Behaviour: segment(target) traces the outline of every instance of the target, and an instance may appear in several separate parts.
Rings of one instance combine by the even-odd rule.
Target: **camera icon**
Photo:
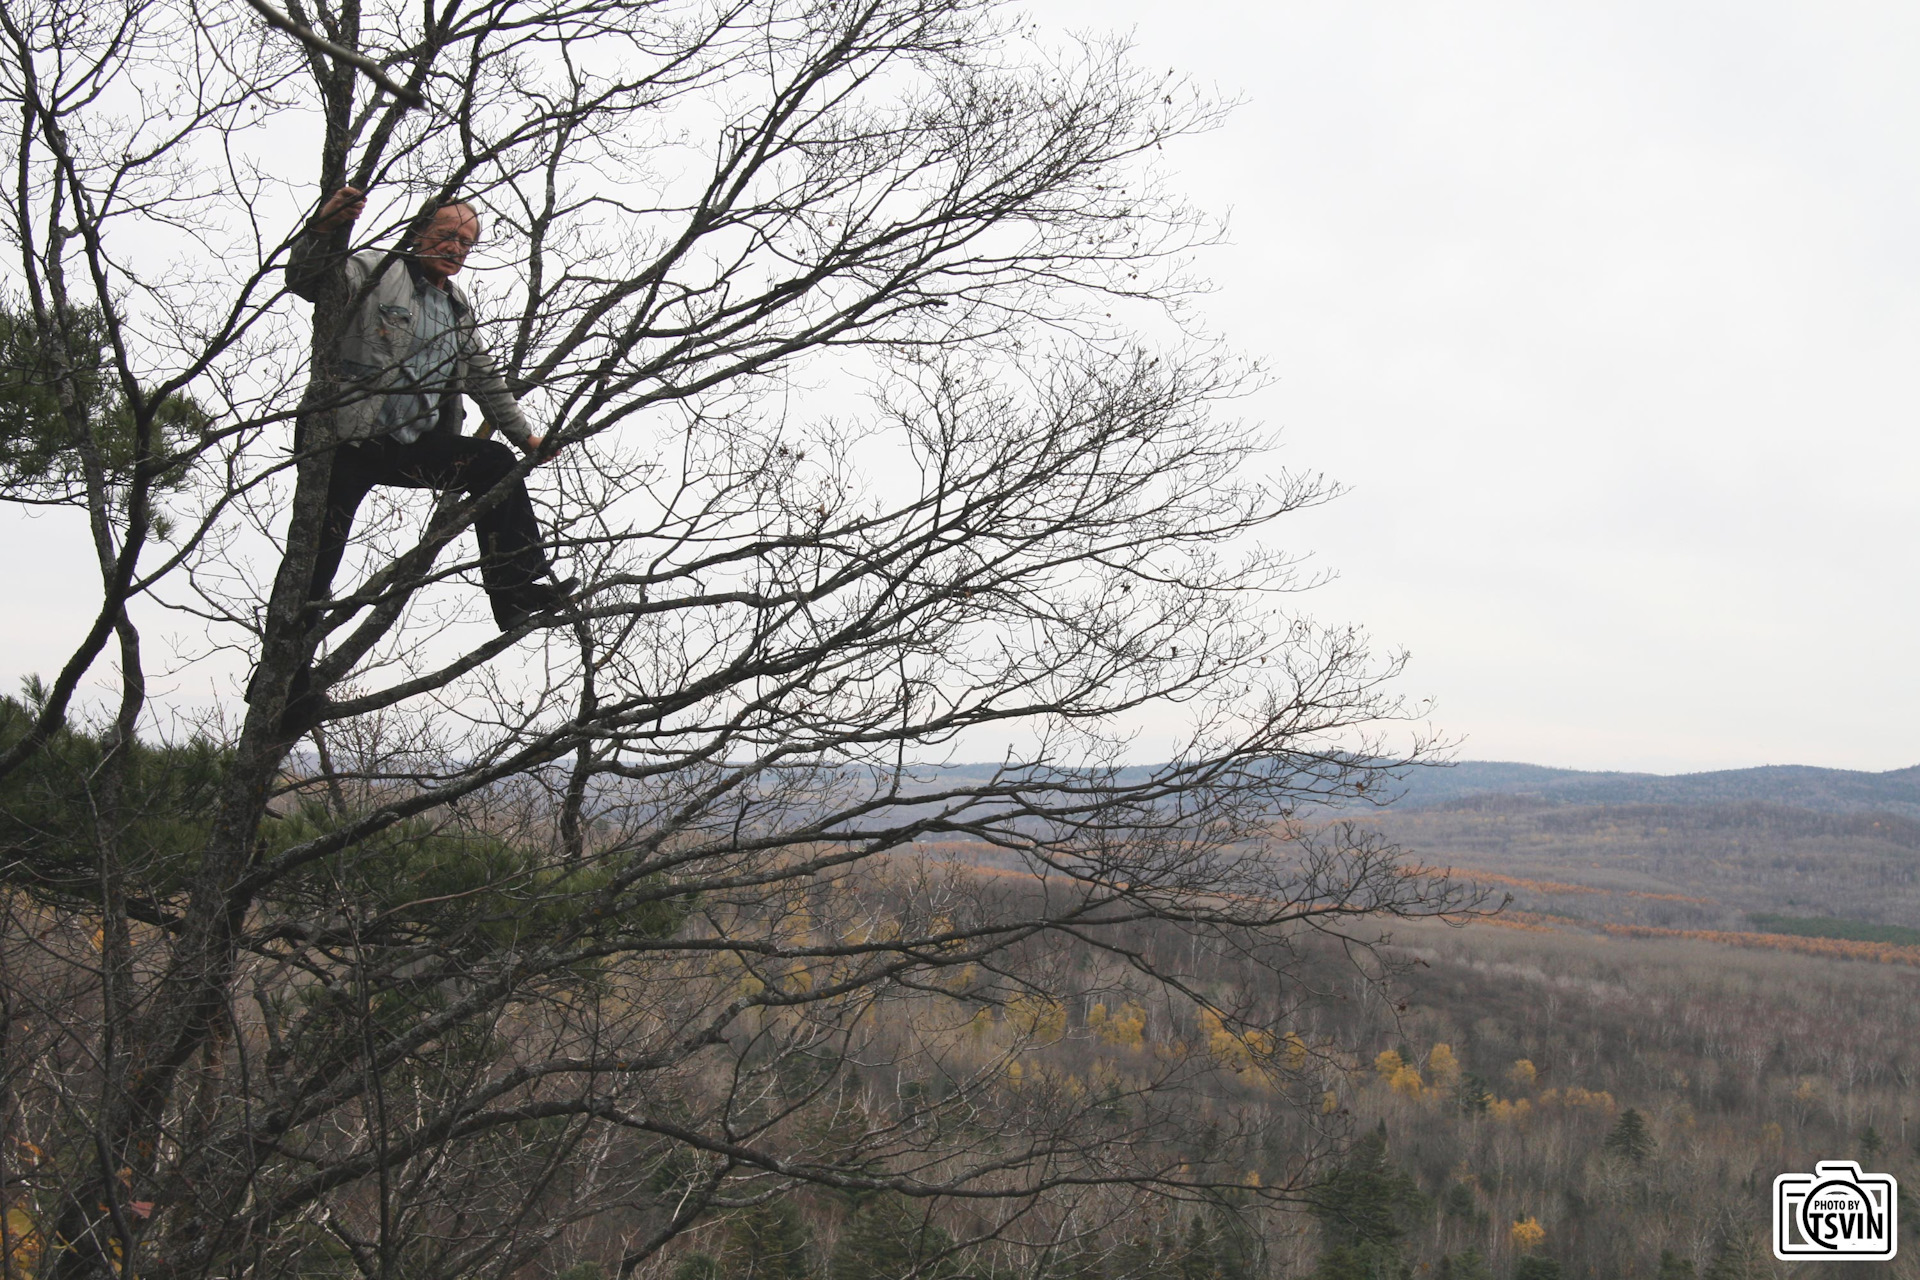
[[[1891,1260],[1896,1256],[1898,1237],[1897,1181],[1889,1174],[1866,1174],[1852,1161],[1820,1161],[1812,1174],[1783,1174],[1774,1179],[1773,1212],[1774,1256],[1783,1261],[1830,1260]]]

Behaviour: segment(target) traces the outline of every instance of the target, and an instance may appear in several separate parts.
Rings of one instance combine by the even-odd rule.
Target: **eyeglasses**
[[[421,245],[436,245],[453,244],[465,249],[470,250],[477,245],[477,239],[453,233],[434,233],[430,232],[422,238]]]

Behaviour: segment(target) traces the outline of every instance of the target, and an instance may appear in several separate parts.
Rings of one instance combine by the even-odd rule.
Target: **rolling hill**
[[[1688,805],[1754,802],[1837,813],[1882,812],[1920,819],[1920,766],[1876,773],[1793,765],[1779,765],[1675,775],[1579,771],[1519,763],[1468,761],[1452,765],[1415,768],[1404,779],[1399,808],[1441,807],[1474,796],[1524,797],[1559,804],[1588,805]]]

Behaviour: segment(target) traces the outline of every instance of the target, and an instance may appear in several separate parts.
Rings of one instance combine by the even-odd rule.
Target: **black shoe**
[[[530,621],[558,622],[560,612],[571,602],[572,594],[578,585],[578,578],[571,577],[556,583],[534,581],[495,595],[492,600],[496,621],[501,631],[510,631]]]

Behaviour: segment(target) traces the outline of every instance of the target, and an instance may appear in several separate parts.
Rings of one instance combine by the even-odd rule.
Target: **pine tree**
[[[1246,1220],[1230,1212],[1218,1211],[1211,1221],[1214,1255],[1222,1280],[1255,1280],[1256,1275],[1266,1275],[1262,1262],[1264,1251],[1262,1234]]]
[[[731,1218],[719,1274],[723,1280],[804,1280],[813,1273],[810,1263],[811,1235],[793,1202],[781,1199],[750,1208]]]
[[[1693,1280],[1695,1273],[1695,1267],[1692,1259],[1684,1259],[1670,1250],[1662,1249],[1655,1280]]]
[[[1442,1199],[1442,1210],[1445,1217],[1471,1223],[1485,1220],[1485,1215],[1480,1208],[1472,1186],[1464,1181],[1455,1181],[1449,1185]]]
[[[1636,1164],[1643,1164],[1652,1154],[1656,1145],[1641,1114],[1637,1110],[1629,1109],[1621,1114],[1615,1125],[1604,1141],[1603,1148],[1607,1153],[1627,1159]]]
[[[1472,1115],[1485,1114],[1489,1110],[1493,1097],[1483,1078],[1477,1074],[1467,1073],[1453,1087],[1452,1098],[1463,1114]]]
[[[1513,1280],[1560,1280],[1561,1270],[1559,1262],[1551,1258],[1531,1255],[1521,1258],[1517,1263],[1513,1272]]]
[[[1112,1269],[1115,1274],[1124,1277],[1158,1277],[1162,1275],[1167,1242],[1160,1233],[1146,1229],[1141,1229],[1121,1243],[1113,1252]]]
[[[923,1208],[898,1195],[885,1195],[865,1202],[850,1216],[828,1263],[828,1280],[896,1280],[905,1275],[938,1276],[950,1270],[943,1257],[953,1245],[949,1233],[927,1221]]]
[[[1491,1280],[1491,1271],[1485,1259],[1476,1248],[1469,1247],[1458,1254],[1443,1256],[1438,1268],[1438,1280]]]
[[[1719,1236],[1712,1255],[1702,1275],[1702,1280],[1761,1280],[1771,1272],[1763,1261],[1752,1237],[1743,1231],[1728,1229]]]
[[[1175,1280],[1224,1280],[1213,1238],[1200,1217],[1195,1215],[1190,1221],[1181,1243],[1172,1275]]]
[[[1412,1178],[1389,1161],[1386,1130],[1384,1123],[1354,1146],[1345,1162],[1313,1190],[1310,1210],[1319,1221],[1327,1248],[1314,1273],[1318,1280],[1390,1280],[1402,1272],[1400,1245],[1407,1222],[1426,1217],[1429,1205]]]
[[[1038,1274],[1046,1280],[1106,1280],[1107,1272],[1104,1255],[1084,1241],[1079,1241],[1047,1257]]]

